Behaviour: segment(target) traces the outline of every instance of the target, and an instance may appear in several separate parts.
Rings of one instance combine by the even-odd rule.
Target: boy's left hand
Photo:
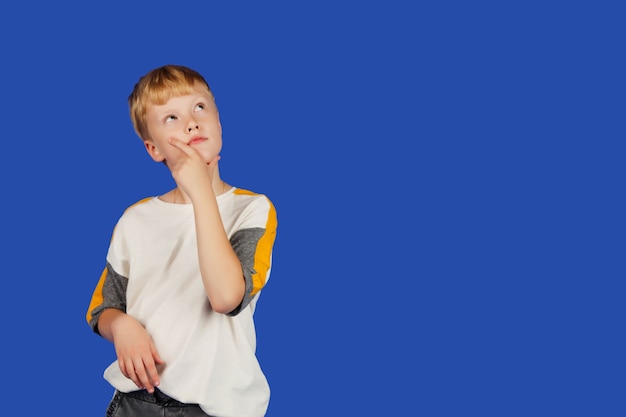
[[[204,192],[208,187],[212,187],[212,180],[216,167],[216,163],[221,157],[217,154],[207,163],[203,157],[193,148],[180,140],[172,138],[169,143],[180,151],[182,155],[174,161],[168,160],[168,166],[175,181],[192,200],[200,193]]]

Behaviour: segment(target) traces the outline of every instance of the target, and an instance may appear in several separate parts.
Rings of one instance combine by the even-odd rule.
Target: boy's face
[[[213,159],[220,153],[222,146],[221,128],[218,112],[211,95],[201,89],[196,89],[191,94],[170,98],[164,105],[154,105],[148,106],[146,114],[146,122],[149,138],[144,141],[147,151],[155,161],[160,162],[164,160],[173,162],[182,156],[182,152],[168,142],[171,137],[183,142],[199,153],[208,164]]]

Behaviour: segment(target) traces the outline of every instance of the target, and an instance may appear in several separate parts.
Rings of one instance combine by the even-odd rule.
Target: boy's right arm
[[[107,308],[101,313],[97,323],[98,332],[105,338],[114,344],[119,366],[123,375],[130,379],[140,388],[146,389],[150,393],[154,392],[154,388],[159,385],[159,378],[157,366],[164,363],[158,353],[151,337],[142,325],[135,318],[116,308]]]

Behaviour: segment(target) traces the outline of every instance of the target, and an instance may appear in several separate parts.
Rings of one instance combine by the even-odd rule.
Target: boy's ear
[[[161,162],[165,159],[156,146],[150,139],[144,141],[144,145],[148,153],[155,162]]]

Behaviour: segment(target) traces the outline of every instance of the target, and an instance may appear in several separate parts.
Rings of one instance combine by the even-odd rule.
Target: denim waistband
[[[158,389],[155,388],[154,393],[150,393],[145,390],[132,391],[127,393],[121,392],[118,391],[120,395],[152,403],[163,406],[182,407],[193,406],[197,407],[197,404],[193,404],[183,403],[168,396]]]

